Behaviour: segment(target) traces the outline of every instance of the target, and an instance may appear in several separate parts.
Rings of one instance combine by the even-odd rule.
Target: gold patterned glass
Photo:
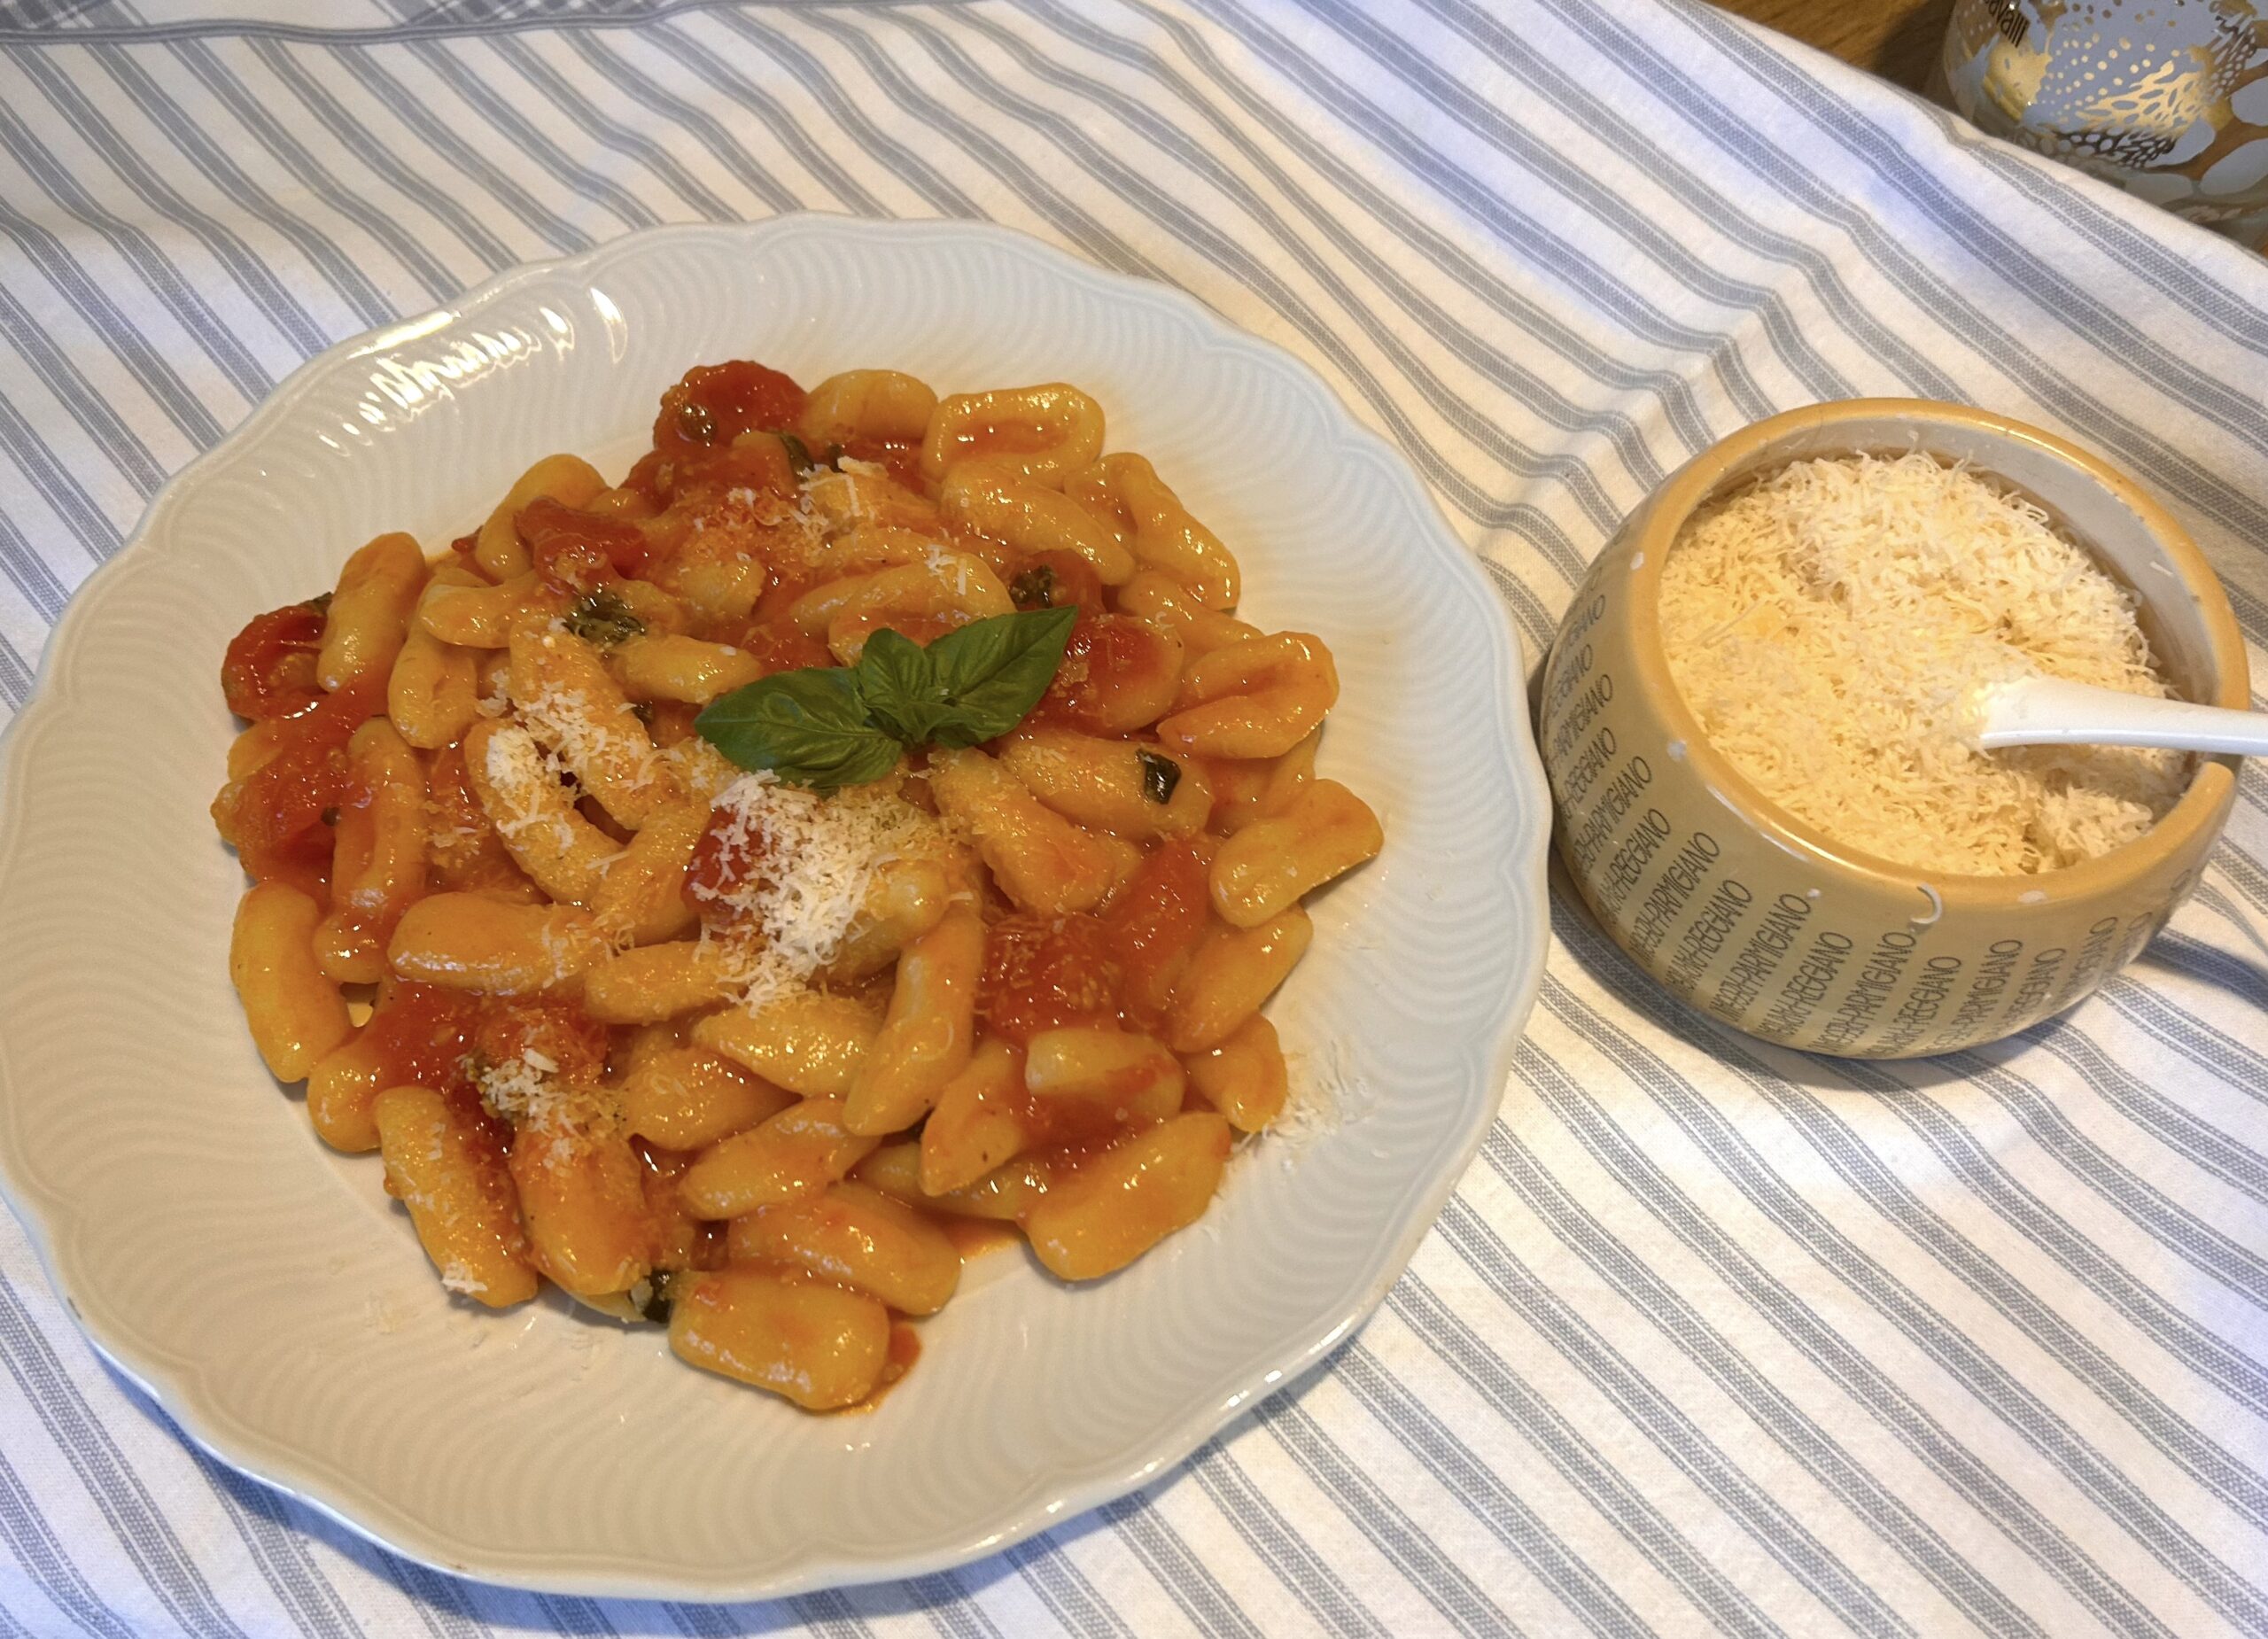
[[[2070,164],[2256,248],[2268,243],[2268,18],[2256,0],[1956,0],[1942,66],[1953,106],[1983,129]]]

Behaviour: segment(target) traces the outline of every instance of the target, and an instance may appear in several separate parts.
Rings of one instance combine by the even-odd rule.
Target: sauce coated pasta
[[[1289,1083],[1276,1030],[1260,1010],[1310,944],[1304,896],[1378,853],[1383,833],[1360,796],[1315,773],[1316,744],[1339,680],[1323,640],[1240,621],[1236,558],[1139,454],[1107,453],[1101,406],[1063,383],[948,396],[899,371],[852,370],[805,391],[780,372],[739,361],[694,369],[664,394],[650,450],[616,484],[568,454],[539,460],[469,532],[431,557],[408,535],[383,534],[347,559],[331,592],[253,618],[227,649],[221,685],[243,728],[212,814],[253,882],[235,920],[229,966],[258,1051],[336,1149],[373,1153],[447,1288],[492,1308],[527,1301],[546,1281],[624,1321],[664,1323],[680,1357],[819,1410],[870,1402],[919,1351],[908,1323],[951,1301],[966,1251],[1014,1226],[1055,1277],[1086,1281],[1124,1267],[1207,1210],[1235,1142],[1278,1118]]]

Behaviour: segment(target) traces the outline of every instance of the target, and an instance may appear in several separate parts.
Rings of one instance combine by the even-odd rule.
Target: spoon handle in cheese
[[[1985,689],[1978,706],[1977,742],[1986,750],[2028,744],[2093,744],[2154,747],[2208,752],[2268,756],[2268,714],[2225,709],[2151,697],[2052,678],[2032,678]]]

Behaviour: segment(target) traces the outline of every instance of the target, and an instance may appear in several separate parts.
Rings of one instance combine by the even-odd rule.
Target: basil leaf
[[[810,668],[775,674],[723,695],[696,718],[695,728],[723,755],[742,768],[771,770],[786,781],[824,791],[880,779],[894,767],[901,752],[898,742],[870,722],[851,672],[843,668]]]
[[[1038,702],[1055,677],[1078,612],[1076,605],[994,616],[950,632],[928,645],[925,654],[954,711],[953,717],[933,730],[930,742],[950,748],[967,748],[1009,732]]]
[[[617,594],[602,586],[580,598],[563,618],[563,623],[572,634],[602,648],[610,648],[645,633],[645,624]]]
[[[1009,588],[1012,602],[1020,610],[1045,609],[1052,606],[1055,576],[1052,567],[1042,563],[1024,570],[1011,581]]]
[[[1137,750],[1138,761],[1141,768],[1144,792],[1148,800],[1161,805],[1169,804],[1182,775],[1181,766],[1175,761],[1146,747]]]
[[[942,726],[956,719],[956,710],[927,650],[894,629],[884,627],[872,633],[851,674],[870,718],[880,728],[908,745],[929,744]]]

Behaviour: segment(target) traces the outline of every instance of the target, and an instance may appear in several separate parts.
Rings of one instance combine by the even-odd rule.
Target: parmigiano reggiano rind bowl
[[[1627,519],[1580,586],[1543,672],[1539,736],[1557,815],[1557,850],[1593,914],[1634,961],[1689,1005],[1745,1032],[1783,1045],[1838,1056],[1903,1059],[1997,1041],[2077,1003],[2139,952],[2194,885],[2235,800],[2236,759],[2202,758],[2182,800],[2147,835],[2092,860],[2043,874],[1995,876],[1921,872],[1838,843],[1767,797],[1711,745],[1674,681],[1659,636],[1658,602],[1662,570],[1682,526],[1699,507],[1799,459],[1914,451],[1969,465],[2035,501],[2139,599],[2139,621],[2179,695],[2194,702],[2242,709],[2249,702],[2247,664],[2239,629],[2218,579],[2177,520],[2130,480],[2064,439],[1984,410],[1922,400],[1865,399],[1815,405],[1749,425],[1686,464]]]

